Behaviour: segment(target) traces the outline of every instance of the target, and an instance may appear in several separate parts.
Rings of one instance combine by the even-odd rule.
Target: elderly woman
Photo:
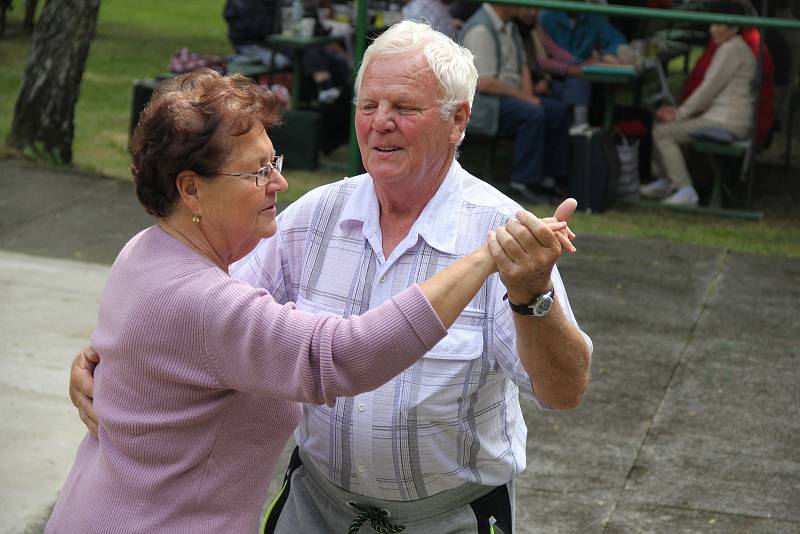
[[[662,105],[655,114],[659,122],[653,130],[654,150],[654,174],[660,178],[640,188],[643,197],[662,199],[663,204],[697,206],[699,197],[691,178],[681,148],[692,141],[691,133],[697,130],[711,128],[725,130],[738,138],[743,138],[748,134],[753,118],[755,95],[751,87],[756,71],[756,61],[750,48],[741,36],[739,27],[723,24],[711,24],[709,31],[714,42],[718,47],[700,86],[678,107]],[[711,12],[730,14],[745,14],[744,8],[737,3],[723,2],[712,5]]]
[[[276,233],[276,194],[288,186],[281,173],[282,157],[277,156],[266,131],[279,117],[275,99],[240,76],[224,77],[204,69],[161,85],[144,112],[132,142],[133,171],[138,199],[159,221],[129,240],[112,267],[100,302],[98,324],[90,340],[103,358],[95,373],[95,406],[99,421],[97,433],[85,436],[45,531],[53,533],[126,532],[255,532],[273,465],[300,417],[300,402],[332,403],[337,396],[348,396],[373,389],[408,367],[435,345],[496,266],[485,246],[419,285],[412,286],[365,315],[349,317],[317,316],[275,302],[269,293],[228,276],[228,266],[248,253],[259,240]]]

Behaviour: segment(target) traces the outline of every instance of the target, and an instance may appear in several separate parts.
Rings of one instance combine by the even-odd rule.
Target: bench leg
[[[791,90],[788,118],[786,122],[786,129],[785,133],[786,137],[785,141],[784,162],[784,169],[788,170],[790,166],[792,136],[793,130],[794,114],[797,96],[796,94],[798,90],[797,87],[792,87]]]
[[[709,203],[709,207],[721,208],[723,201],[723,188],[722,183],[723,177],[716,158],[712,155],[708,155],[708,161],[711,168],[713,176],[712,193]]]

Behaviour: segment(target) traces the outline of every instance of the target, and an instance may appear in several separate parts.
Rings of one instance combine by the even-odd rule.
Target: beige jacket
[[[755,103],[755,94],[751,86],[756,72],[756,61],[751,50],[742,37],[738,35],[721,44],[716,52],[701,84],[680,106],[677,113],[678,120],[699,116],[723,124],[739,137],[747,136],[753,119],[753,107]]]

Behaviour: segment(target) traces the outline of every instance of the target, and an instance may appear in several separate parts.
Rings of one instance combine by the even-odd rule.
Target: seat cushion
[[[721,143],[731,143],[737,139],[735,135],[729,130],[717,127],[705,127],[690,132],[690,136],[695,140],[710,141]]]

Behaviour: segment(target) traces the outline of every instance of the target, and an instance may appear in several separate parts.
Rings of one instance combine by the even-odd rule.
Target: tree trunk
[[[6,23],[6,17],[7,11],[11,8],[10,0],[0,0],[0,39],[4,36],[5,27]]]
[[[91,39],[94,33],[100,0],[47,0],[36,24],[29,56],[16,105],[8,143],[13,147],[36,158],[62,163],[71,163],[74,128],[74,111],[80,90],[80,86]]]
[[[35,13],[37,5],[38,0],[25,0],[25,14],[23,24],[23,28],[25,32],[30,33],[33,31]]]

